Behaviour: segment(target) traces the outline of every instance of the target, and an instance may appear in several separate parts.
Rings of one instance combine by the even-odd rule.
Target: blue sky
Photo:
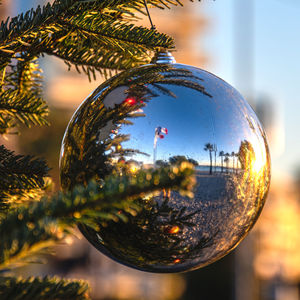
[[[299,135],[300,125],[299,113],[300,109],[300,77],[299,73],[300,67],[300,2],[295,0],[242,0],[243,2],[254,1],[254,88],[256,97],[266,96],[272,101],[277,116],[282,117],[285,133],[285,151],[278,157],[273,158],[274,169],[289,171],[293,171],[296,165],[300,163],[300,139]],[[213,27],[207,35],[204,43],[206,50],[212,58],[212,63],[208,66],[211,71],[238,88],[234,73],[234,66],[236,62],[234,42],[235,44],[234,13],[234,5],[237,0],[216,1],[204,0],[204,11],[209,19],[213,19]],[[245,14],[246,10],[240,13]],[[279,121],[278,117],[274,122]],[[202,11],[202,6],[198,4]]]

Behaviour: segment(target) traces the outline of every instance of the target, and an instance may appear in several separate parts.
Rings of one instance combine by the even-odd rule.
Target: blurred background
[[[300,2],[295,0],[234,0],[220,1],[205,0],[193,3],[184,0],[185,6],[163,11],[155,9],[150,10],[154,22],[159,31],[167,33],[175,38],[177,51],[173,53],[178,62],[193,65],[212,72],[238,89],[250,103],[265,127],[269,141],[272,159],[272,178],[271,189],[264,209],[260,218],[251,233],[232,253],[219,261],[202,269],[183,274],[167,275],[149,274],[124,267],[105,257],[86,242],[78,232],[78,237],[69,238],[64,245],[59,245],[56,250],[56,256],[50,258],[48,263],[42,267],[33,265],[28,269],[22,270],[22,274],[55,274],[71,278],[80,278],[90,281],[92,299],[143,299],[166,300],[170,299],[199,300],[203,299],[244,300],[300,300],[300,139],[299,135],[300,125],[299,115],[300,107],[300,37]],[[91,84],[85,76],[68,70],[64,63],[52,57],[45,57],[41,62],[45,79],[45,95],[51,110],[50,118],[51,126],[43,128],[23,129],[21,135],[1,142],[18,152],[46,157],[51,169],[51,174],[58,190],[58,162],[61,139],[69,119],[77,107],[103,80],[100,76]],[[0,9],[0,17],[13,16],[45,2],[36,0],[4,0]],[[140,22],[145,26],[150,26],[146,17]]]

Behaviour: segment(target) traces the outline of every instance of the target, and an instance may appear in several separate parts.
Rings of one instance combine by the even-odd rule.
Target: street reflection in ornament
[[[92,178],[101,179],[112,172],[121,170],[135,174],[137,170],[177,164],[187,160],[195,166],[196,182],[193,199],[185,197],[174,191],[166,190],[136,202],[144,208],[135,216],[119,211],[127,216],[129,222],[109,222],[98,231],[83,225],[78,225],[86,238],[100,251],[118,262],[141,270],[153,272],[175,272],[192,270],[213,262],[230,252],[245,236],[254,224],[258,217],[264,204],[270,181],[270,160],[265,134],[253,110],[236,90],[219,78],[203,70],[190,66],[175,63],[170,55],[161,52],[153,63],[123,72],[110,79],[98,87],[82,104],[71,119],[62,144],[60,163],[61,185],[64,190],[70,190],[77,184],[85,184]]]

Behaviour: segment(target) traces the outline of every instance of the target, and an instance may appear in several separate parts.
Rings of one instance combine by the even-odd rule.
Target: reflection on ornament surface
[[[119,214],[126,214],[128,223],[110,221],[98,231],[83,225],[79,226],[83,234],[98,250],[121,263],[144,271],[159,272],[175,272],[192,270],[209,264],[224,256],[240,242],[255,223],[262,209],[270,183],[270,160],[265,134],[253,110],[236,90],[219,78],[198,68],[157,59],[155,63],[136,68],[119,74],[102,84],[82,104],[71,119],[62,144],[60,164],[61,184],[64,190],[72,189],[76,184],[86,184],[92,177],[100,180],[112,172],[135,174],[140,169],[154,168],[187,161],[195,165],[196,181],[193,199],[182,195],[175,191],[164,190],[159,194],[146,197],[136,202],[143,208],[135,217],[121,210]]]

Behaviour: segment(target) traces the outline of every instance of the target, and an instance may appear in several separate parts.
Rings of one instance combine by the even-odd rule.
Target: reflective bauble
[[[192,270],[213,262],[227,254],[245,237],[256,221],[264,204],[270,181],[270,161],[266,137],[261,125],[254,112],[243,98],[233,87],[214,75],[198,68],[176,63],[168,53],[159,53],[152,63],[120,73],[102,84],[85,100],[72,117],[65,134],[62,144],[60,163],[61,186],[65,190],[71,189],[77,184],[81,184],[96,176],[100,180],[115,170],[126,170],[134,175],[137,168],[149,168],[172,164],[187,160],[195,165],[196,181],[193,198],[184,197],[175,191],[165,190],[158,194],[138,201],[144,208],[135,216],[128,215],[128,223],[110,221],[98,231],[83,225],[79,226],[84,236],[100,251],[118,262],[141,270],[153,272],[175,272]]]

